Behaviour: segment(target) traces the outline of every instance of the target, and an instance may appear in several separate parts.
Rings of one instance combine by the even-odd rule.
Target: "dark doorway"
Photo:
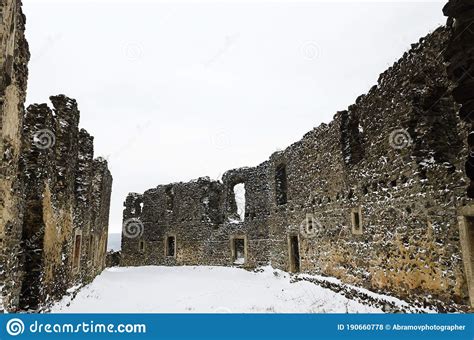
[[[299,244],[299,240],[297,235],[292,235],[294,236],[290,236],[289,243],[290,263],[290,272],[296,273],[295,272],[300,272],[300,263]]]

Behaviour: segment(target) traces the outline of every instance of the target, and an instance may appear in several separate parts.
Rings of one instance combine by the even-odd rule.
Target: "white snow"
[[[51,308],[51,312],[70,313],[235,313],[362,313],[382,312],[381,310],[349,299],[340,294],[306,281],[290,283],[290,274],[268,267],[262,268],[261,272],[250,272],[242,269],[225,267],[171,267],[152,266],[142,267],[108,268],[89,285],[81,289],[71,302],[71,297],[66,297]]]
[[[359,292],[367,295],[375,299],[380,299],[392,303],[396,306],[400,308],[406,308],[411,310],[411,312],[419,312],[421,311],[425,313],[435,313],[436,311],[432,309],[426,308],[417,308],[410,306],[410,304],[398,298],[383,294],[376,293],[364,288],[363,288],[348,284],[344,284],[341,280],[333,277],[329,277],[318,275],[302,274],[298,274],[297,277],[310,279],[313,278],[318,280],[332,283],[351,288]]]

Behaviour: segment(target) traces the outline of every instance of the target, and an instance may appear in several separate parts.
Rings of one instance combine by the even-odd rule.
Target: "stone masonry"
[[[24,37],[25,17],[21,12],[21,0],[1,0],[0,5],[0,129],[1,133],[0,154],[2,158],[0,172],[0,311],[39,311],[63,296],[68,288],[90,282],[105,266],[109,211],[112,178],[105,160],[93,156],[93,138],[84,130],[78,130],[79,112],[76,101],[63,95],[51,97],[52,109],[46,104],[32,105],[26,111],[24,107],[28,72],[27,65],[29,58],[28,45]]]
[[[65,96],[61,95],[52,97],[53,111],[45,104],[28,106],[23,129],[24,182],[26,187],[25,198],[25,212],[23,224],[23,240],[25,256],[25,271],[20,298],[20,309],[36,309],[62,297],[70,286],[90,282],[105,266],[105,261],[112,177],[107,167],[106,161],[100,158],[93,160],[93,138],[84,129],[78,130],[79,112],[76,101]]]
[[[453,92],[453,96],[456,102],[460,104],[459,117],[468,127],[469,132],[467,140],[468,151],[465,166],[465,172],[470,181],[467,191],[467,196],[474,199],[474,84],[474,1],[470,0],[450,0],[443,10],[444,14],[449,17],[448,22],[448,27],[450,30],[450,36],[449,43],[444,52],[444,56],[447,62],[447,71],[448,75],[455,85]],[[474,305],[474,208],[471,204],[461,209],[459,216],[460,230],[460,236],[462,248],[462,256],[464,260],[464,267],[471,301],[471,305]]]
[[[464,161],[468,154],[467,139],[469,128],[457,115],[459,107],[451,95],[455,84],[448,77],[442,54],[451,38],[451,29],[441,27],[416,43],[391,67],[379,76],[378,83],[346,110],[336,113],[331,124],[323,124],[309,132],[299,141],[255,167],[230,170],[218,181],[202,178],[192,182],[161,185],[142,194],[130,193],[124,203],[121,262],[122,266],[155,265],[222,265],[252,268],[270,264],[274,267],[292,272],[308,272],[339,278],[344,282],[399,297],[419,306],[435,306],[440,312],[466,310],[470,308],[468,282],[463,262],[474,260],[474,249],[463,255],[458,215],[471,202],[465,193],[469,183],[465,180]],[[245,215],[238,216],[238,197],[233,192],[237,184],[245,185]]]
[[[21,251],[20,241],[22,236],[23,194],[23,184],[19,175],[19,169],[21,150],[21,137],[28,72],[27,65],[30,57],[28,45],[24,35],[25,23],[25,18],[21,10],[21,0],[2,0],[0,4],[0,131],[0,225],[0,289],[0,311],[4,308],[8,310],[16,308],[21,287],[21,260],[19,255]]]

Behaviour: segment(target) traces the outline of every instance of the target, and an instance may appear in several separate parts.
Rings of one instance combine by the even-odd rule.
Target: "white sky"
[[[411,44],[446,21],[441,10],[445,2],[379,2],[257,1],[189,1],[23,0],[27,23],[27,34],[32,54],[27,103],[47,102],[50,95],[63,93],[77,100],[81,111],[81,126],[95,136],[95,155],[108,158],[114,181],[110,221],[110,232],[121,232],[122,203],[128,192],[142,192],[157,185],[207,176],[215,179],[228,169],[244,166],[254,166],[264,161],[275,151],[286,147],[323,122],[328,123],[336,111],[345,109],[377,82],[379,74],[396,61]]]

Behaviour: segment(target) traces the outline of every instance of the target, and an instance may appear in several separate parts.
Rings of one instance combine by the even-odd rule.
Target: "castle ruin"
[[[230,170],[218,182],[205,177],[191,182],[160,185],[141,194],[129,194],[124,204],[121,265],[206,265],[235,266],[249,269],[267,265],[291,272],[315,273],[338,278],[346,283],[393,295],[420,306],[433,306],[442,312],[466,311],[474,306],[474,158],[473,122],[474,94],[474,3],[470,0],[451,0],[444,9],[449,23],[421,39],[378,79],[378,83],[346,110],[336,113],[332,122],[313,129],[300,140],[257,166]],[[0,5],[0,129],[0,311],[38,311],[63,296],[69,288],[89,282],[105,268],[109,211],[112,177],[104,159],[94,159],[93,137],[79,127],[79,110],[76,101],[63,95],[50,97],[51,104],[34,104],[25,109],[29,54],[28,45],[24,35],[25,21],[20,0],[1,0]]]
[[[122,266],[161,265],[213,265],[252,268],[269,264],[284,271],[314,273],[337,278],[346,283],[397,296],[421,307],[431,306],[442,312],[467,311],[474,303],[474,217],[464,215],[465,209],[472,209],[465,162],[470,150],[470,125],[458,115],[459,107],[456,94],[456,81],[449,77],[445,62],[447,48],[453,44],[455,27],[451,25],[439,28],[417,42],[391,67],[379,76],[378,83],[346,110],[336,113],[331,124],[323,124],[309,132],[302,139],[255,167],[227,171],[220,182],[204,177],[191,182],[160,185],[141,194],[130,193],[124,202],[121,262]]]
[[[0,154],[2,158],[0,168],[0,311],[38,311],[62,297],[68,288],[90,282],[105,266],[110,198],[112,179],[105,160],[100,158],[93,159],[93,138],[83,129],[79,130],[79,111],[76,101],[63,95],[50,97],[52,108],[46,104],[32,105],[25,110],[24,105],[27,85],[29,53],[28,45],[24,35],[25,17],[21,11],[21,0],[2,0],[0,4],[0,67],[1,71],[0,92]]]

